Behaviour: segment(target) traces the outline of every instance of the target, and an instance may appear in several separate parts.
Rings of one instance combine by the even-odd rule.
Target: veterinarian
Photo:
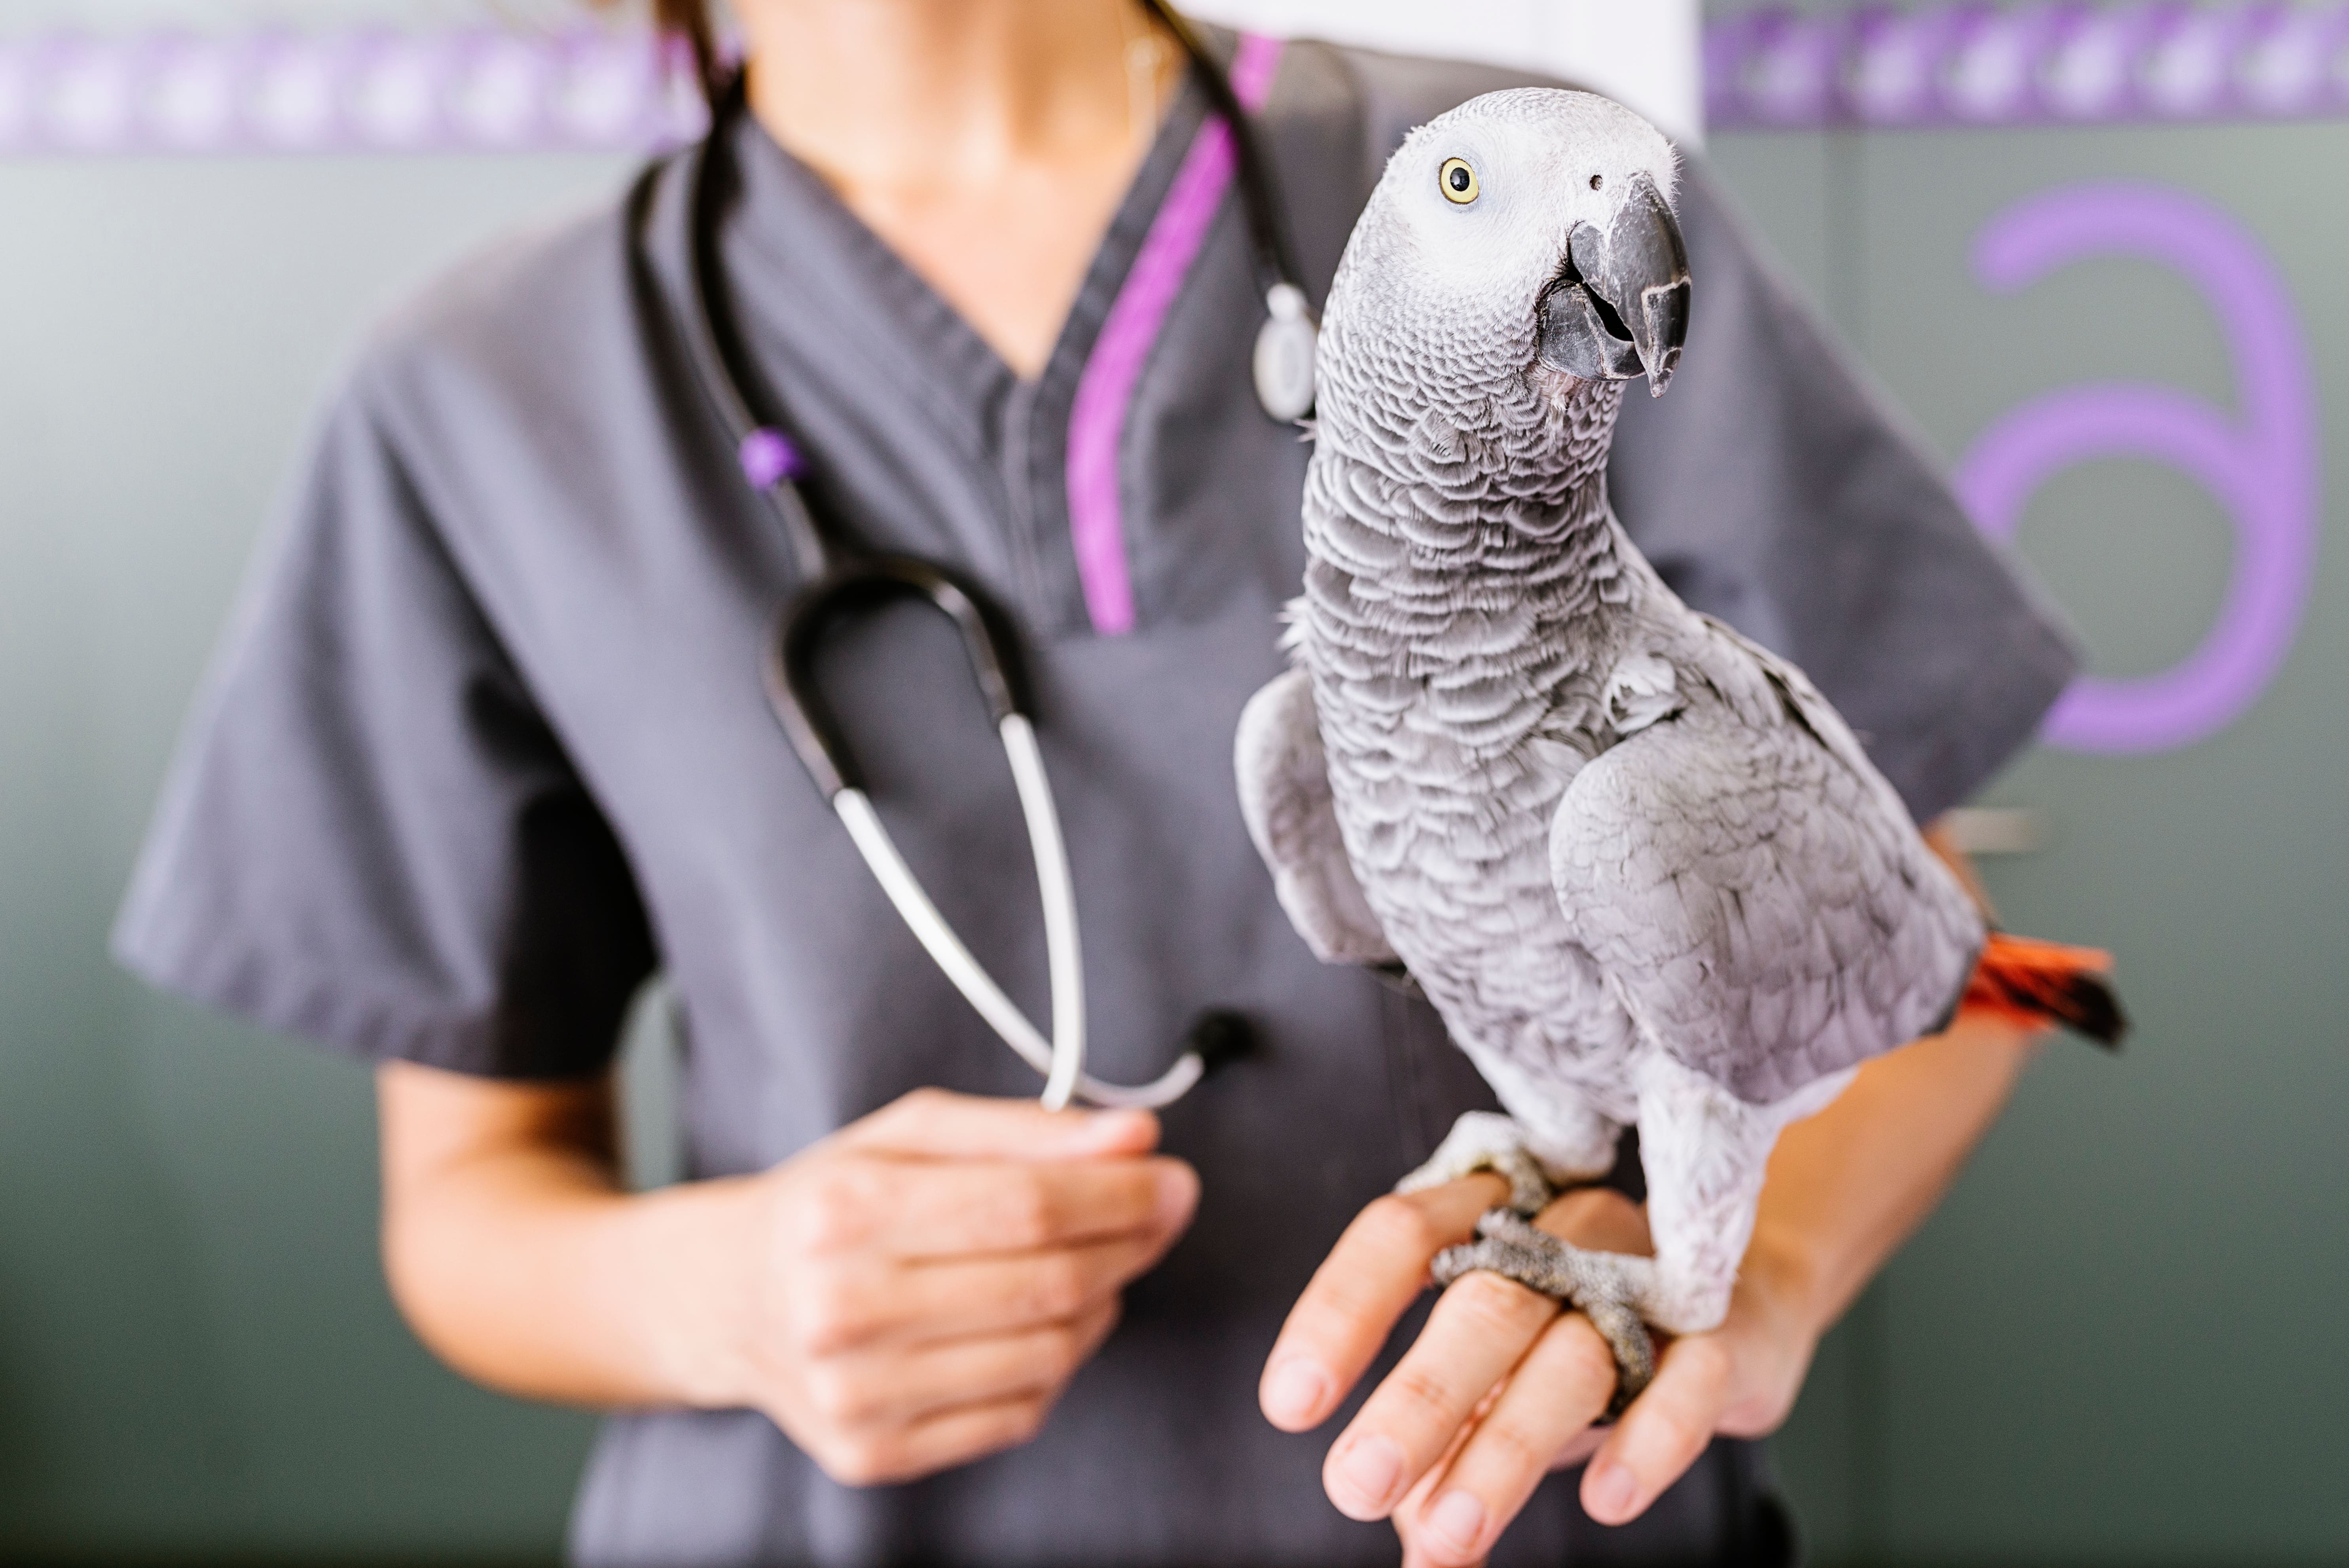
[[[1516,75],[1206,32],[1265,165],[1250,176],[1205,79],[1162,20],[1129,0],[738,0],[750,65],[740,112],[599,213],[505,243],[443,280],[384,326],[349,375],[235,616],[169,781],[115,938],[122,960],[157,984],[378,1065],[388,1276],[416,1331],[460,1371],[514,1394],[610,1408],[573,1515],[580,1564],[1379,1563],[1446,1563],[1783,1562],[1787,1529],[1754,1444],[1788,1411],[1816,1340],[1937,1196],[2006,1094],[2026,1043],[1981,1021],[1873,1064],[1830,1111],[1785,1136],[1728,1323],[1667,1348],[1657,1381],[1615,1427],[1592,1429],[1613,1374],[1588,1324],[1512,1284],[1472,1275],[1422,1325],[1426,1263],[1496,1196],[1486,1176],[1405,1200],[1381,1196],[1485,1090],[1424,1008],[1371,974],[1317,964],[1284,919],[1238,816],[1229,763],[1238,708],[1279,666],[1279,607],[1299,590],[1303,447],[1256,374],[1272,244],[1316,302],[1386,157],[1409,127]],[[1847,716],[1921,821],[1964,798],[2022,745],[2074,667],[2066,646],[1689,162],[1678,199],[1696,292],[1688,350],[1668,397],[1627,404],[1609,478],[1625,524],[1682,594],[1795,658]],[[780,612],[805,577],[771,491],[785,480],[832,538],[947,564],[999,609],[1024,660],[1081,918],[1092,1072],[1131,1085],[1164,1073],[1203,1007],[1247,1017],[1257,1046],[1164,1112],[1041,1110],[1039,1081],[924,954],[773,718],[762,675]],[[954,626],[911,603],[841,623],[818,679],[895,844],[978,961],[1040,1021],[1050,967],[1022,807]],[[681,1016],[686,1181],[632,1195],[617,1171],[612,1062],[623,1010],[658,967]],[[750,450],[715,394],[696,301],[720,315],[784,447]],[[1636,1160],[1614,1188],[1569,1195],[1546,1222],[1596,1245],[1637,1246]],[[1478,1426],[1478,1401],[1508,1377],[1553,1388],[1535,1426]],[[670,23],[707,38],[692,0],[667,0]]]

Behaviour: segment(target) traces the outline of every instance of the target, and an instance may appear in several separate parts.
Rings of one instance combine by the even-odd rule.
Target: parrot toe
[[[1652,1259],[1578,1248],[1542,1232],[1509,1208],[1495,1208],[1479,1219],[1476,1242],[1448,1249],[1436,1256],[1431,1272],[1441,1287],[1476,1269],[1496,1274],[1582,1311],[1610,1349],[1618,1370],[1617,1388],[1606,1413],[1609,1419],[1619,1414],[1653,1377],[1655,1346],[1636,1304],[1652,1294],[1655,1268]]]
[[[1480,1171],[1492,1171],[1510,1182],[1509,1210],[1528,1219],[1540,1213],[1558,1192],[1528,1148],[1524,1131],[1509,1116],[1472,1110],[1460,1116],[1432,1158],[1396,1184],[1396,1192],[1406,1193],[1433,1188]]]

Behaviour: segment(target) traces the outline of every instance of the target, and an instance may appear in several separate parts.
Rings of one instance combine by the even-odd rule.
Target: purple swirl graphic
[[[1993,293],[2013,294],[2063,266],[2095,256],[2146,257],[2176,270],[2195,285],[2217,317],[2229,348],[2240,408],[2234,416],[2170,387],[2130,382],[2091,383],[2044,396],[2010,411],[1985,430],[1959,467],[1955,486],[1977,523],[1990,536],[2010,540],[2030,498],[2054,473],[2082,461],[2123,456],[2167,465],[2192,477],[2222,504],[2236,542],[2230,582],[2215,621],[2200,645],[2173,668],[2140,680],[2078,679],[2051,712],[2043,734],[2051,744],[2095,754],[2149,753],[2189,745],[2220,731],[2254,704],[2284,662],[2297,634],[2313,581],[2320,515],[2316,393],[2301,327],[2284,281],[2258,241],[2220,208],[2178,189],[2138,182],[2061,186],[2001,211],[1978,235],[1972,260],[1978,279]]]

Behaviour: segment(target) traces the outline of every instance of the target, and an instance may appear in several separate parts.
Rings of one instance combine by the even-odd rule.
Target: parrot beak
[[[1645,372],[1653,396],[1661,396],[1676,367],[1685,335],[1692,291],[1683,242],[1675,221],[1651,179],[1636,176],[1603,235],[1593,224],[1578,224],[1570,234],[1567,262],[1539,303],[1539,361],[1547,367],[1583,379],[1628,379]]]

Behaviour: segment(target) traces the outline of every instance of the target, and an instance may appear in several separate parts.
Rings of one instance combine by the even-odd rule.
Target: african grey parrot
[[[1671,207],[1675,155],[1663,137],[1628,109],[1587,93],[1529,88],[1483,96],[1416,129],[1393,158],[1350,239],[1325,307],[1313,453],[1305,490],[1306,591],[1288,611],[1293,666],[1247,704],[1235,745],[1243,814],[1296,928],[1325,961],[1405,965],[1509,1113],[1466,1115],[1406,1191],[1489,1167],[1512,1179],[1511,1206],[1485,1216],[1478,1243],[1439,1259],[1438,1281],[1491,1267],[1585,1309],[1616,1351],[1627,1400],[1652,1367],[1645,1323],[1686,1335],[1723,1320],[1778,1130],[1828,1103],[1865,1059],[1945,1025],[1985,944],[1985,922],[1840,718],[1800,670],[1678,599],[1628,538],[1609,509],[1604,474],[1621,394],[1639,375],[1661,396],[1680,356],[1692,287]],[[1572,1249],[1526,1222],[1562,1187],[1609,1171],[1624,1125],[1639,1126],[1653,1260]]]

